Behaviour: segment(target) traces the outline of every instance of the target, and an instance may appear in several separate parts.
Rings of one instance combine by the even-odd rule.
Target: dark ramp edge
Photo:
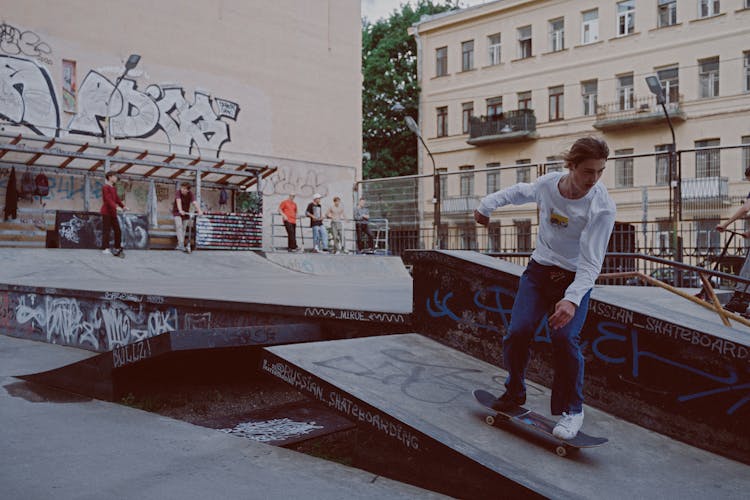
[[[16,376],[20,379],[107,401],[113,401],[122,396],[118,391],[117,374],[122,369],[149,360],[157,361],[161,357],[173,352],[251,346],[263,346],[321,340],[322,336],[319,325],[314,324],[302,323],[298,324],[276,324],[240,327],[233,327],[169,332],[119,347],[77,362],[43,372]]]

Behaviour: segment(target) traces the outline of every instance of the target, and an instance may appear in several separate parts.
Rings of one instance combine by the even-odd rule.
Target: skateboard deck
[[[501,412],[492,408],[492,405],[498,398],[485,390],[478,389],[473,392],[474,396],[479,403],[495,412],[495,415],[489,415],[485,418],[485,422],[490,425],[497,426],[501,422],[512,422],[524,428],[545,436],[556,443],[555,452],[560,456],[565,456],[572,450],[599,446],[607,442],[607,438],[591,436],[579,431],[575,437],[569,440],[562,440],[552,434],[555,422],[535,412],[520,406],[506,411]]]

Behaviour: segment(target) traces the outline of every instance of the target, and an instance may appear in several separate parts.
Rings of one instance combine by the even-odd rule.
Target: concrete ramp
[[[350,277],[353,281],[358,277],[378,277],[384,279],[405,279],[410,280],[411,278],[400,257],[371,255],[337,255],[302,253],[266,253],[266,259],[286,269],[307,274],[326,276],[339,276]]]
[[[272,345],[323,339],[319,325],[305,323],[298,324],[280,324],[193,330],[169,332],[128,344],[117,346],[110,351],[94,355],[74,357],[72,362],[41,371],[24,375],[13,374],[18,378],[36,383],[103,400],[112,401],[119,400],[124,395],[121,389],[123,378],[128,378],[125,369],[136,364],[181,351]]]
[[[482,419],[489,412],[473,400],[472,389],[483,388],[496,393],[501,390],[505,374],[494,366],[416,334],[397,335],[269,347],[265,349],[262,370],[283,380],[348,417],[386,442],[398,447],[403,465],[416,464],[415,470],[430,468],[442,493],[463,497],[543,496],[553,498],[678,498],[682,500],[707,498],[745,498],[750,488],[750,467],[649,431],[587,406],[583,430],[590,434],[610,438],[609,444],[564,458],[557,457],[550,445],[521,433],[490,427]],[[528,407],[548,415],[549,390],[537,385],[530,385]]]

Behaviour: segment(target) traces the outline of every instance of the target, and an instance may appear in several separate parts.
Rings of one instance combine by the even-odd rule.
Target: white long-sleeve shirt
[[[558,185],[565,173],[555,172],[540,177],[533,184],[519,183],[484,197],[477,208],[480,213],[488,217],[495,208],[511,204],[516,205],[534,202],[538,203],[540,220],[536,246],[531,258],[540,264],[557,266],[576,273],[574,281],[567,288],[564,299],[578,305],[587,291],[592,288],[600,272],[615,221],[616,207],[603,184],[599,182],[581,199],[567,199],[560,193]]]

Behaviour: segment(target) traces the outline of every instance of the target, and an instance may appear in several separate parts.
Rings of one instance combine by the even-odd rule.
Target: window
[[[441,47],[436,49],[436,77],[446,76],[448,73],[448,54],[447,47]]]
[[[633,187],[633,158],[623,158],[615,160],[615,167],[616,187],[620,188],[627,187]],[[633,154],[633,149],[622,149],[620,150],[615,150],[615,155],[618,156],[629,155]]]
[[[655,169],[656,178],[655,181],[656,185],[667,185],[669,182],[669,154],[658,154],[654,157],[656,162]],[[656,145],[654,150],[658,153],[668,153],[671,149],[671,144]]]
[[[486,104],[487,110],[486,114],[488,118],[491,117],[499,117],[503,112],[502,97],[494,97],[486,100]]]
[[[516,229],[517,241],[517,251],[530,251],[532,247],[531,236],[531,219],[514,219],[513,223]]]
[[[696,232],[696,244],[697,250],[701,255],[705,255],[711,252],[719,253],[715,251],[721,246],[720,239],[720,233],[714,229],[722,222],[718,219],[705,219],[694,221],[694,228]]]
[[[666,99],[666,104],[679,103],[679,86],[678,67],[675,66],[655,71],[664,91]]]
[[[717,97],[719,94],[719,56],[699,61],[699,88],[700,86],[699,97],[704,98]]]
[[[699,0],[699,17],[703,18],[712,16],[720,14],[720,0]]]
[[[664,27],[674,25],[677,23],[677,4],[676,0],[658,0],[657,10],[658,12],[658,27]]]
[[[473,116],[473,102],[467,102],[462,104],[462,133],[466,134],[469,133],[470,123],[471,119]]]
[[[478,248],[476,230],[477,232],[476,223],[470,223],[468,224],[459,224],[457,228],[459,233],[459,245],[461,250],[477,250]]]
[[[502,251],[502,241],[501,222],[491,222],[488,226],[488,252],[497,252]]]
[[[583,115],[588,116],[592,116],[596,114],[597,103],[598,85],[597,80],[591,80],[589,81],[581,82],[582,103]]]
[[[488,171],[486,175],[486,194],[492,194],[500,189],[500,170],[494,171]],[[487,163],[487,169],[501,167],[499,162]]]
[[[556,156],[548,156],[546,159],[546,173],[555,172],[561,172],[563,168],[564,161],[562,157]]]
[[[489,65],[497,65],[501,63],[501,34],[497,33],[488,37],[489,55]]]
[[[581,44],[587,44],[595,42],[599,40],[598,19],[598,9],[593,9],[582,13],[582,21]]]
[[[740,178],[745,178],[744,171],[750,168],[750,146],[742,148],[742,169],[740,173]],[[741,139],[741,143],[750,145],[750,136],[743,136]]]
[[[447,168],[439,168],[436,170],[440,184],[440,198],[444,200],[448,198],[448,183]]]
[[[462,166],[458,168],[462,172],[460,176],[460,196],[467,197],[474,196],[474,166]]]
[[[448,135],[448,128],[447,124],[448,112],[448,107],[439,107],[436,109],[437,125],[437,137],[443,137]]]
[[[715,177],[720,177],[720,149],[705,149],[707,150],[696,151],[695,155],[696,169],[696,178]],[[695,141],[695,148],[708,148],[717,147],[721,144],[719,139],[711,139],[709,140]]]
[[[563,86],[549,87],[549,121],[562,120],[564,111],[563,106],[564,90]]]
[[[750,92],[750,51],[743,52],[744,78],[744,92]]]
[[[562,18],[549,21],[550,51],[553,52],[562,51],[564,48],[564,19]]]
[[[633,109],[634,103],[633,73],[617,77],[618,108],[620,111]]]
[[[657,225],[658,247],[661,253],[672,254],[672,236],[673,224],[670,219],[662,218],[657,218]]]
[[[526,26],[518,29],[519,57],[520,59],[532,57],[532,31],[531,26]]]
[[[523,110],[528,110],[532,109],[531,102],[531,91],[527,91],[523,92],[519,92],[517,95],[518,105],[519,110],[525,109]]]
[[[516,167],[516,184],[521,182],[526,183],[531,183],[531,167]],[[521,165],[530,164],[531,160],[529,159],[521,159],[516,162],[517,165]]]
[[[634,33],[635,9],[635,0],[626,0],[617,3],[617,36],[625,36]]]
[[[468,71],[474,69],[474,41],[470,40],[462,43],[462,71]]]

